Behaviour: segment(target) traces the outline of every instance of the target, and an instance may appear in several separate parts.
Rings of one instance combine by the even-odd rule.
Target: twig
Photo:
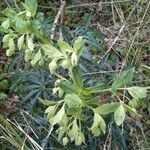
[[[64,18],[65,12],[66,2],[64,0],[65,4],[60,17],[60,25],[63,25],[64,23]],[[59,37],[62,38],[62,28],[60,26],[59,30],[60,28],[59,33]],[[61,0],[61,3],[63,3],[63,0]]]
[[[38,5],[38,7],[44,9],[49,9],[56,10],[59,9],[54,7],[48,6],[46,6]]]
[[[109,139],[111,132],[111,127],[109,127],[109,130],[107,135],[106,138],[104,145],[104,146],[103,150],[104,150],[108,149],[106,147],[109,140]]]
[[[44,150],[48,140],[53,130],[53,126],[51,126],[49,131],[48,134],[44,140],[44,142],[42,146],[43,150]]]
[[[67,11],[69,9],[73,9],[79,7],[83,7],[96,6],[100,4],[103,5],[115,3],[120,3],[129,2],[132,0],[127,0],[123,1],[119,1],[107,2],[94,3],[88,4],[90,3],[86,4],[83,4],[70,6],[66,7]],[[60,8],[56,8],[49,6],[45,6],[39,5],[38,7],[45,9],[49,9],[56,10]]]
[[[31,130],[33,134],[34,134],[37,139],[39,139],[37,135],[29,124],[29,123],[25,117],[23,113],[24,112],[20,112],[21,114],[28,126]]]
[[[5,1],[5,2],[10,9],[11,7],[8,1],[6,0]]]
[[[77,5],[69,6],[65,8],[67,9],[71,9],[79,7],[83,7],[92,6],[96,6],[100,4],[107,4],[118,3],[122,3],[132,1],[130,0],[127,0],[123,1],[115,1],[111,2],[113,1],[108,2],[94,3],[90,3]]]
[[[103,58],[109,53],[116,42],[119,38],[125,26],[125,24],[124,24],[119,31],[118,35],[114,40],[110,47],[109,48],[103,56],[99,62],[98,60],[98,63],[102,62],[100,61],[104,59]]]
[[[119,38],[119,37],[121,34],[129,19],[131,15],[136,7],[140,0],[138,0],[138,1],[135,6],[134,6],[132,10],[128,16],[127,20],[125,21],[123,25],[120,29],[117,37],[116,37],[111,45],[104,55],[101,59],[101,60],[97,62],[100,63],[106,55],[110,52],[112,48]],[[114,0],[113,2],[115,2]],[[120,70],[120,72],[121,72],[121,71]]]
[[[50,36],[52,40],[54,39],[56,26],[60,17],[64,11],[63,11],[65,7],[65,3],[66,5],[65,1],[62,1],[61,5],[57,14],[54,21],[52,31],[51,36]]]
[[[132,48],[134,42],[138,34],[139,30],[141,27],[144,19],[150,6],[150,2],[149,2],[143,16],[141,20],[140,19],[140,24],[137,29],[132,41],[130,45],[129,49],[123,62],[122,63],[121,70],[120,68],[121,72],[120,70],[120,74],[126,64],[127,59]]]
[[[17,128],[26,136],[26,138],[28,138],[28,140],[36,147],[37,150],[43,150],[43,148],[23,130],[23,128],[18,124],[18,122],[14,119],[15,123],[14,123],[13,122],[9,120]],[[16,123],[16,124],[15,124]]]

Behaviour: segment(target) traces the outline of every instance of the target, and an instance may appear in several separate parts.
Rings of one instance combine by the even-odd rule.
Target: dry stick
[[[116,24],[114,11],[114,6],[112,2],[111,5],[112,12],[113,22],[114,26]],[[113,3],[113,0],[112,1]]]
[[[19,109],[21,110],[19,111],[24,113],[30,117],[31,117],[32,121],[33,120],[38,124],[40,124],[40,122],[39,122],[32,116],[27,112],[21,109]],[[47,128],[43,127],[43,128],[45,131],[49,132],[49,134],[50,136],[50,132]],[[56,138],[52,133],[51,136],[53,136],[56,140]],[[58,143],[62,145],[63,144],[59,141],[57,142],[60,142]],[[69,150],[65,147],[63,147],[67,150]]]
[[[63,25],[64,24],[64,20],[65,10],[66,2],[64,1],[65,4],[64,5],[60,18],[60,25]],[[60,27],[59,33],[59,37],[62,38],[62,29]],[[61,0],[61,3],[63,3],[63,0]]]
[[[138,27],[138,29],[137,29],[135,34],[131,43],[128,51],[127,50],[127,54],[124,61],[123,60],[122,65],[119,73],[120,75],[126,63],[126,61],[128,57],[134,42],[137,35],[142,24],[146,14],[149,8],[150,4],[150,1],[145,11],[141,21],[140,20],[140,25]],[[124,101],[125,96],[125,92],[126,92],[124,89],[123,99]]]
[[[103,60],[104,57],[109,53],[116,42],[121,34],[125,26],[125,24],[124,24],[119,31],[118,35],[113,42],[109,48],[99,62],[98,60],[98,63],[102,62],[100,61]]]
[[[107,4],[112,4],[112,2],[101,2],[99,3],[95,3],[87,4],[75,5],[66,7],[67,11],[69,9],[73,9],[79,7],[83,7],[96,6],[100,4],[104,5]],[[55,10],[59,8],[55,8],[50,6],[45,6],[39,5],[38,7],[45,9],[50,9]],[[132,0],[127,0],[123,1],[113,1],[113,3],[120,3],[129,2]]]
[[[29,136],[18,123],[14,118],[15,123],[9,120],[17,128],[26,136],[26,138],[28,138],[28,140],[36,147],[37,150],[43,150],[43,148],[34,139],[32,139],[32,137]],[[16,123],[16,124],[15,124]]]
[[[104,55],[101,59],[102,60],[98,61],[98,63],[102,62],[100,61],[103,60],[104,57],[110,52],[112,48],[119,38],[119,37],[121,34],[124,28],[127,23],[127,22],[135,8],[136,8],[137,5],[135,5],[128,17],[126,22],[124,24],[120,29],[117,37],[116,37],[111,45]],[[140,0],[138,0],[137,4],[138,4]]]
[[[91,6],[95,6],[100,4],[100,2],[98,3],[93,3],[83,4],[70,6],[66,7],[66,9],[71,9],[79,7],[84,7]],[[130,0],[127,0],[123,1],[115,1],[111,2],[113,1],[107,2],[101,2],[101,4],[105,4],[118,3],[122,3],[132,1]]]
[[[28,126],[31,130],[33,134],[34,134],[37,139],[39,139],[37,135],[30,125],[26,118],[25,117],[23,113],[24,112],[20,112],[23,118],[27,124]]]
[[[140,24],[137,29],[135,34],[131,43],[128,51],[124,61],[121,67],[120,72],[121,73],[126,63],[126,61],[132,48],[133,44],[135,39],[138,34],[139,30],[142,25],[143,21],[150,6],[150,2],[149,2],[147,7],[142,18],[140,22]]]
[[[6,4],[10,9],[11,7],[8,1],[6,0],[5,1]]]
[[[54,21],[52,31],[50,38],[53,40],[55,35],[56,26],[60,17],[62,13],[66,3],[64,2],[66,1],[62,1],[61,5],[57,14]]]
[[[44,140],[44,144],[42,146],[43,150],[44,150],[48,140],[53,130],[53,126],[51,126],[49,131],[45,139]]]
[[[56,10],[59,9],[54,7],[48,6],[46,6],[38,5],[39,8],[46,9]]]
[[[114,9],[115,8],[118,15],[122,23],[126,20],[124,20],[123,12],[119,11],[119,10],[118,6],[114,5]]]
[[[105,141],[103,150],[106,150],[107,143],[108,143],[111,132],[111,127],[109,127],[109,130]]]

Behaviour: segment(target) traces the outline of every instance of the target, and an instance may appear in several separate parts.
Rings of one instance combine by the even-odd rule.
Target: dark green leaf
[[[37,0],[25,0],[25,2],[26,10],[30,12],[33,17],[36,13],[37,9]]]
[[[72,69],[72,79],[75,85],[80,89],[84,88],[83,87],[83,80],[82,71],[80,67],[81,66],[74,66]]]
[[[96,107],[99,106],[100,102],[99,96],[96,97],[94,99],[90,99],[90,97],[88,97],[89,99],[86,100],[83,100],[83,102],[85,105],[95,108]],[[89,99],[90,99],[90,100]]]
[[[77,55],[78,59],[79,59],[82,54],[84,49],[83,50],[83,46],[84,42],[83,37],[78,37],[74,42],[74,49]]]
[[[116,111],[119,105],[119,103],[112,103],[114,102],[110,103],[104,104],[97,108],[95,108],[95,112],[96,112],[101,115],[107,115],[108,114]]]
[[[114,83],[112,85],[111,90],[113,94],[113,96],[116,92],[118,88],[121,88],[125,86],[131,82],[133,78],[134,68],[135,67],[128,69],[127,69],[121,73],[121,75],[117,78],[116,79]]]
[[[16,17],[15,20],[15,24],[16,30],[20,33],[26,33],[28,30],[28,26],[29,26],[27,22],[22,19],[23,18]]]
[[[83,45],[84,41],[83,42],[83,37],[78,37],[74,42],[74,50],[77,52],[80,50]]]
[[[68,94],[69,93],[77,93],[78,91],[76,87],[70,82],[66,80],[61,80],[58,84],[59,87],[64,90],[64,92]]]
[[[58,103],[55,101],[49,100],[38,98],[39,99],[39,103],[40,102],[44,105],[49,106],[50,105],[54,105]]]
[[[67,104],[70,108],[79,107],[81,107],[82,103],[82,100],[75,94],[68,94],[65,96],[65,100]]]

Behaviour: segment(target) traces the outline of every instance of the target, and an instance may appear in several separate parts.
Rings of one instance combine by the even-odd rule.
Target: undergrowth
[[[150,83],[150,73],[149,28],[149,10],[150,2],[147,0],[124,0],[120,1],[110,0],[100,2],[95,0],[87,1],[71,0],[67,0],[57,21],[57,17],[59,10],[64,3],[51,0],[39,0],[36,4],[36,0],[14,1],[14,2],[5,0],[0,4],[1,40],[2,42],[0,52],[0,104],[2,108],[0,118],[0,149],[36,149],[40,150],[53,149],[99,149],[120,150],[133,149],[146,150],[150,149],[150,136],[149,131],[150,120],[149,116],[150,110],[150,99],[149,95]]]

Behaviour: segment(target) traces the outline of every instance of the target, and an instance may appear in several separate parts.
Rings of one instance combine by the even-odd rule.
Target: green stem
[[[54,76],[55,75],[59,78],[63,80],[68,80],[56,72],[54,72]]]
[[[111,92],[111,88],[109,88],[107,89],[97,90],[93,91],[95,90],[91,91],[93,90],[89,91],[90,94],[94,93],[105,92],[109,92],[107,91]],[[133,87],[126,87],[124,88],[119,88],[116,90],[127,90]],[[143,87],[146,89],[150,89],[150,86],[146,87]],[[132,86],[135,87],[137,86]]]

